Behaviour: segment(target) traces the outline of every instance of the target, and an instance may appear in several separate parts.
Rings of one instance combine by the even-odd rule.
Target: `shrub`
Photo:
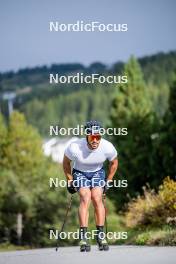
[[[163,182],[163,184],[159,188],[158,194],[153,190],[149,188],[144,187],[144,195],[139,196],[128,203],[128,208],[125,217],[127,226],[130,227],[146,226],[150,225],[157,226],[161,226],[167,223],[169,218],[173,219],[176,215],[176,182],[168,177],[166,177]]]

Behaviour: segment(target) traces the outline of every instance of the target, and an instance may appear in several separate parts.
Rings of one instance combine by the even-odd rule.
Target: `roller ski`
[[[86,240],[80,240],[79,244],[80,246],[80,252],[89,252],[91,249],[90,243],[89,245]]]
[[[98,249],[101,251],[105,250],[103,251],[108,251],[109,250],[109,246],[106,239],[98,239],[97,243],[98,245]]]
[[[107,240],[106,241],[106,236],[103,230],[103,226],[97,226],[97,241],[98,249],[101,251],[107,251],[109,250],[109,246]]]
[[[87,231],[87,227],[80,227],[80,232],[79,236],[80,240],[79,244],[80,246],[80,252],[89,252],[91,249],[90,244],[89,244],[87,239],[86,236]]]

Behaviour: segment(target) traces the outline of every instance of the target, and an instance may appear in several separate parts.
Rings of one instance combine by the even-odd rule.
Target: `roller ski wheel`
[[[85,240],[81,240],[80,243],[80,252],[90,252],[91,251],[91,247],[90,246]]]
[[[99,240],[98,243],[98,249],[101,251],[108,251],[109,250],[109,246],[106,240],[105,239],[103,240]]]

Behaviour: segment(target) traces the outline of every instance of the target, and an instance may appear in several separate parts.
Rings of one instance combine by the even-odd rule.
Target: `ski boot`
[[[103,251],[108,251],[109,250],[109,246],[107,240],[105,239],[98,239],[97,241],[99,250],[101,251],[105,250]]]
[[[82,239],[82,241],[81,239],[79,243],[80,247],[80,252],[89,252],[91,249],[90,245],[88,244],[86,240]]]
[[[109,250],[109,246],[107,241],[106,238],[105,232],[103,231],[104,227],[102,226],[97,226],[97,240],[96,238],[98,246],[98,247],[100,251],[105,250],[103,251],[107,251]]]
[[[86,252],[84,251],[89,252],[91,249],[90,244],[88,242],[86,237],[87,231],[87,227],[80,227],[79,235],[80,243],[79,241],[80,248],[80,252]]]

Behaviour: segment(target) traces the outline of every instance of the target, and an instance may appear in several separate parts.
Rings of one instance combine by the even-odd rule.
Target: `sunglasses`
[[[90,141],[94,141],[95,138],[98,142],[101,138],[101,135],[89,135],[89,137]]]

